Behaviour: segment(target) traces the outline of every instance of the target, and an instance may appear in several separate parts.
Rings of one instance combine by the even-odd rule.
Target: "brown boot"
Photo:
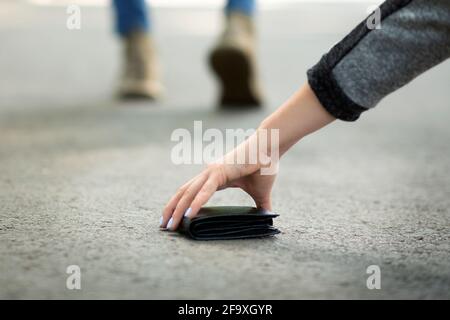
[[[225,30],[218,43],[212,51],[210,55],[210,64],[213,70],[216,74],[221,84],[220,106],[259,106],[262,102],[262,96],[257,82],[256,67],[256,43],[254,26],[251,17],[238,13],[230,13],[227,17],[226,26]]]
[[[121,78],[118,91],[121,98],[132,98],[155,99],[161,95],[163,89],[159,80],[155,49],[152,40],[148,34],[144,32],[134,32],[124,38],[125,52],[125,59],[124,72]]]

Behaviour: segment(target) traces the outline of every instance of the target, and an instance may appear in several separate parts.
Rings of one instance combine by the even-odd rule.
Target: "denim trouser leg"
[[[245,14],[250,16],[254,14],[255,8],[255,4],[256,0],[228,0],[226,5],[225,10],[228,13],[234,11],[238,11]]]
[[[121,36],[125,36],[131,32],[136,30],[148,32],[150,28],[150,20],[148,15],[148,11],[145,0],[113,0],[116,18],[116,30]]]
[[[148,9],[144,0],[113,0],[116,17],[116,30],[120,35],[124,36],[135,30],[149,31],[151,23],[148,13]],[[225,11],[228,13],[232,11],[238,11],[251,16],[255,10],[255,0],[228,0],[225,7]]]

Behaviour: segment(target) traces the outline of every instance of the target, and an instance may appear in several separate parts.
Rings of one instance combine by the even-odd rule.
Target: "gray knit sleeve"
[[[380,7],[381,19],[380,29],[369,29],[365,21],[361,22],[352,32],[336,45],[312,68],[308,72],[308,80],[311,87],[324,107],[335,117],[347,121],[353,121],[359,118],[361,113],[373,107],[385,96],[406,84],[422,73],[450,57],[450,0],[392,0],[384,2]]]

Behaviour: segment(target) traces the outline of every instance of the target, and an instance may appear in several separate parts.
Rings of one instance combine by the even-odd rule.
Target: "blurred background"
[[[113,95],[121,69],[121,44],[114,32],[114,16],[108,1],[94,0],[79,1],[49,0],[12,1],[8,0],[1,3],[1,30],[4,43],[1,60],[3,73],[9,76],[2,78],[1,104],[8,105],[18,96],[28,99],[26,105],[41,104],[46,101],[55,101],[60,105],[82,100],[91,102],[97,99],[103,101]],[[258,30],[263,83],[274,89],[267,93],[269,99],[278,103],[304,81],[305,71],[323,53],[358,21],[366,16],[367,2],[355,1],[343,7],[336,1],[319,1],[309,2],[290,0],[265,0],[257,2],[260,13],[257,18],[260,24]],[[206,64],[207,53],[223,28],[223,1],[218,0],[170,1],[152,1],[152,27],[163,68],[163,78],[168,91],[167,104],[199,105],[204,106],[214,101],[216,93],[214,84]],[[275,41],[297,41],[320,34],[318,41],[323,41],[322,46],[313,51],[297,44],[287,53],[282,53]],[[69,15],[65,12],[68,4],[81,4],[81,30],[70,30],[65,27]],[[278,54],[288,54],[298,57],[298,65],[285,64],[281,56],[275,60],[271,54],[274,50]],[[201,92],[191,89],[181,95],[174,93],[187,84],[194,85],[190,80],[194,75]],[[180,53],[188,49],[188,56],[180,59]],[[344,14],[353,15],[354,19],[343,19]],[[278,88],[279,76],[283,77],[284,83]]]
[[[199,166],[175,166],[170,160],[172,130],[179,128],[193,129],[193,120],[204,120],[204,128],[255,128],[264,117],[275,109],[306,81],[306,70],[367,15],[367,8],[381,1],[319,1],[259,0],[256,18],[260,74],[267,101],[261,109],[224,112],[217,108],[217,86],[206,61],[207,55],[223,28],[223,2],[218,0],[152,0],[153,34],[159,55],[166,95],[158,102],[117,100],[115,95],[122,64],[122,43],[114,32],[113,12],[108,1],[1,0],[0,9],[0,298],[435,298],[449,298],[450,286],[450,197],[450,126],[449,61],[445,62],[390,96],[355,123],[338,122],[305,140],[285,157],[274,193],[274,210],[281,215],[276,224],[284,232],[275,239],[206,243],[195,243],[173,234],[158,232],[158,223],[162,207],[176,188],[199,170]],[[236,189],[216,194],[210,203],[224,205],[253,205],[249,198]],[[367,265],[380,264],[383,277],[382,290],[368,290],[365,284]],[[82,271],[82,290],[66,290],[66,266],[78,264]],[[79,4],[81,9],[81,30],[69,30],[66,26],[68,4]]]

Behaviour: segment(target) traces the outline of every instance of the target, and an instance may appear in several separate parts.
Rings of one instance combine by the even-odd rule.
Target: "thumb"
[[[258,199],[253,198],[255,202],[257,208],[260,208],[271,211],[272,210],[271,197],[270,195],[269,195],[262,198]]]

